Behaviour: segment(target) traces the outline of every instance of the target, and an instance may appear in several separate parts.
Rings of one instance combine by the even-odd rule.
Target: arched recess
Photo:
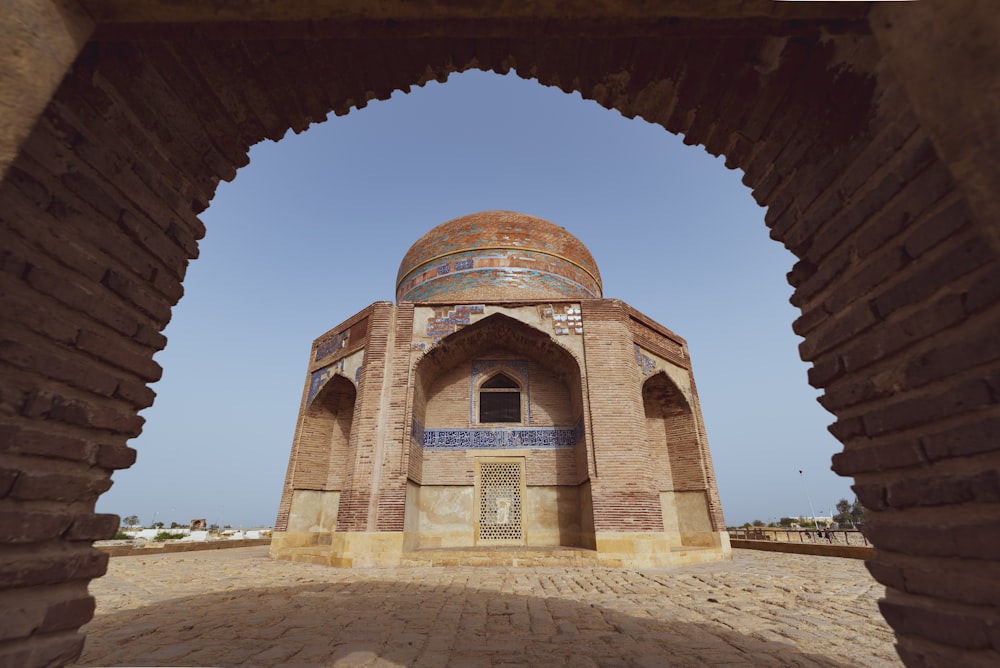
[[[861,3],[741,3],[738,9],[684,9],[671,3],[634,9],[539,3],[528,13],[495,9],[480,22],[464,10],[414,4],[405,19],[377,13],[308,15],[309,8],[271,15],[236,16],[172,2],[165,16],[148,6],[87,1],[98,26],[31,130],[0,184],[3,330],[0,424],[4,439],[4,523],[0,536],[19,566],[5,596],[20,601],[24,586],[38,588],[22,610],[24,633],[0,645],[0,655],[22,664],[68,661],[79,653],[83,639],[74,631],[93,614],[86,581],[104,572],[106,561],[91,541],[112,535],[118,518],[94,513],[94,502],[113,470],[130,467],[136,454],[125,442],[138,434],[160,369],[151,357],[167,343],[161,334],[204,230],[199,219],[220,179],[232,179],[251,145],[389,94],[466,67],[518,72],[656,123],[742,169],[774,237],[801,258],[789,275],[802,316],[795,324],[814,386],[824,389],[823,404],[837,417],[831,429],[845,447],[834,459],[835,471],[856,478],[855,490],[870,512],[868,531],[877,551],[869,569],[889,590],[882,610],[897,633],[901,655],[913,665],[997,662],[995,570],[1000,513],[992,480],[1000,445],[996,363],[1000,353],[995,220],[971,210],[962,189],[978,194],[979,212],[990,211],[993,175],[965,167],[962,149],[987,135],[977,97],[995,108],[996,94],[982,87],[943,116],[920,95],[922,113],[938,122],[922,126],[907,99],[925,81],[906,55],[964,63],[921,32]],[[922,17],[947,16],[949,25],[935,27],[957,45],[996,19],[988,3],[965,2],[946,13],[922,1]],[[932,138],[943,136],[961,180],[956,183]],[[874,21],[893,46],[891,64],[868,25]],[[976,128],[973,139],[957,141],[943,127]],[[900,67],[911,90],[903,90],[892,67]],[[960,66],[948,74],[967,82]]]
[[[351,434],[357,396],[355,385],[343,375],[335,374],[326,383],[313,399],[306,411],[298,428],[294,450],[286,477],[291,496],[287,501],[288,506],[287,533],[332,533],[336,528],[340,497],[350,459]]]
[[[549,335],[511,317],[495,313],[444,338],[416,362],[411,403],[413,431],[409,453],[409,479],[405,525],[413,547],[471,545],[475,486],[475,458],[514,454],[525,459],[527,544],[593,547],[593,520],[589,494],[587,446],[583,432],[583,380],[577,358]],[[507,378],[520,392],[521,420],[517,423],[480,421],[479,395],[490,379]]]
[[[711,545],[713,527],[709,510],[708,483],[704,466],[703,446],[697,419],[686,397],[664,371],[652,374],[643,384],[642,393],[648,446],[654,470],[654,479],[659,481],[665,531],[677,536],[680,545]]]

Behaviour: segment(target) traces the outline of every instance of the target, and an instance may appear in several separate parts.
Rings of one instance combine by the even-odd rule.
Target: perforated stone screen
[[[477,541],[481,543],[494,544],[521,544],[524,540],[522,504],[524,482],[523,469],[523,460],[507,461],[479,462],[479,516]]]

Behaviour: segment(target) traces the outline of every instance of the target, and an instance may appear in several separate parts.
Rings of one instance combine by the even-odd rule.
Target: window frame
[[[524,425],[526,412],[524,404],[525,394],[522,381],[508,370],[500,368],[488,375],[479,383],[476,390],[476,419],[478,425]],[[517,395],[517,420],[484,420],[483,410],[484,406],[483,395],[502,395]],[[514,386],[510,387],[484,387],[489,383],[501,376],[506,379]],[[509,411],[512,407],[508,406],[504,409]]]

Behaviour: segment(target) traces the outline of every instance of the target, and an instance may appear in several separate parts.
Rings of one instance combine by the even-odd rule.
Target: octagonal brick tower
[[[396,301],[427,302],[508,298],[541,299],[592,299],[602,297],[601,278],[595,261],[587,248],[575,237],[563,228],[543,219],[515,212],[493,210],[459,217],[435,227],[415,242],[403,258],[397,276]]]
[[[453,219],[426,232],[407,252],[397,273],[396,303],[375,302],[314,341],[271,552],[275,557],[341,566],[471,563],[495,565],[580,563],[640,567],[727,558],[730,552],[685,340],[617,299],[604,299],[598,266],[588,249],[566,229],[537,217],[509,211],[486,211]]]

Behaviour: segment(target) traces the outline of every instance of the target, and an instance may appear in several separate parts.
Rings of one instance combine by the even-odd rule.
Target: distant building
[[[578,548],[582,556],[607,565],[650,566],[729,557],[730,550],[685,340],[621,301],[603,298],[599,269],[587,248],[566,230],[542,219],[506,211],[487,211],[446,222],[421,237],[404,256],[397,278],[397,304],[376,302],[314,341],[272,545],[273,557],[338,565],[394,565],[416,550],[505,546]]]

